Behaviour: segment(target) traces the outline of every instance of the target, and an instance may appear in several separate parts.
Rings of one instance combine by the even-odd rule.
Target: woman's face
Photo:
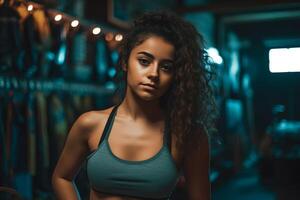
[[[150,100],[159,99],[169,88],[172,82],[173,78],[173,67],[174,46],[165,40],[161,37],[157,36],[151,36],[140,44],[134,47],[129,55],[128,64],[124,69],[127,73],[127,90],[132,93],[145,100]]]

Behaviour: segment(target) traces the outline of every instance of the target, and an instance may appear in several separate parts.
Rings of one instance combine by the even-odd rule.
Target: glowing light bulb
[[[61,14],[57,14],[54,19],[56,21],[60,21],[62,19],[62,15]]]
[[[95,27],[92,31],[92,32],[94,35],[98,35],[101,31],[102,30],[98,27]]]
[[[79,25],[79,21],[78,20],[74,20],[71,22],[71,26],[75,28],[76,27]]]
[[[115,37],[116,42],[117,41],[121,41],[123,38],[122,34],[117,34]]]
[[[27,8],[27,9],[29,12],[33,10],[33,5],[29,4]]]
[[[222,64],[223,63],[223,59],[222,58],[219,54],[219,52],[216,48],[212,47],[209,47],[211,48],[207,49],[208,54],[212,59],[214,62],[214,63],[218,64]]]

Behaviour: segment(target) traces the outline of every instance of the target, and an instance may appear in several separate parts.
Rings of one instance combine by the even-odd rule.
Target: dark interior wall
[[[90,20],[98,21],[102,22],[106,22],[107,18],[108,11],[107,10],[107,0],[103,0],[99,1],[95,0],[87,0],[85,3],[85,17]]]
[[[228,46],[230,38],[227,36],[232,32],[238,37],[239,59],[239,78],[241,81],[244,74],[249,74],[253,93],[253,108],[255,124],[255,128],[258,135],[264,132],[266,128],[271,122],[273,118],[272,109],[273,105],[281,104],[285,106],[286,110],[284,118],[294,120],[300,120],[300,98],[299,93],[300,89],[300,73],[271,73],[269,70],[269,50],[272,48],[278,48],[299,47],[300,32],[300,28],[299,12],[284,10],[286,11],[262,12],[252,12],[239,14],[219,16],[217,23],[218,24],[219,37],[217,41],[221,48],[225,51],[231,48]]]
[[[300,98],[300,74],[299,72],[297,73],[293,73],[273,74],[269,75],[268,79],[267,79],[269,83],[268,84],[271,89],[270,94],[271,92],[272,102],[273,104],[277,103],[284,104],[286,107],[286,118],[294,120],[300,120],[300,104],[299,106]]]
[[[272,112],[272,108],[274,105],[281,104],[285,106],[286,110],[284,117],[287,119],[296,120],[300,120],[300,106],[298,102],[300,102],[299,87],[300,89],[300,73],[271,73],[269,70],[269,56],[268,58],[269,47],[264,46],[262,41],[258,40],[247,41],[248,45],[240,50],[240,57],[242,73],[248,73],[251,78],[251,83],[253,91],[253,105],[255,122],[257,131],[261,133],[265,131],[266,126],[270,124],[273,118]]]

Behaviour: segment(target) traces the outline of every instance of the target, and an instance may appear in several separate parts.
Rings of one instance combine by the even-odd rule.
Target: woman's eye
[[[149,63],[151,62],[146,59],[138,59],[138,60],[140,64],[145,66],[151,64]]]
[[[162,65],[161,67],[164,71],[168,71],[168,72],[172,70],[172,66],[170,65]]]

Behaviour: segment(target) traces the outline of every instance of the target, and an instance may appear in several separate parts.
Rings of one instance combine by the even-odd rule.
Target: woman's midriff
[[[93,190],[92,188],[90,191],[90,196],[89,200],[142,200],[141,198],[137,198],[121,196],[114,195],[101,193]]]

